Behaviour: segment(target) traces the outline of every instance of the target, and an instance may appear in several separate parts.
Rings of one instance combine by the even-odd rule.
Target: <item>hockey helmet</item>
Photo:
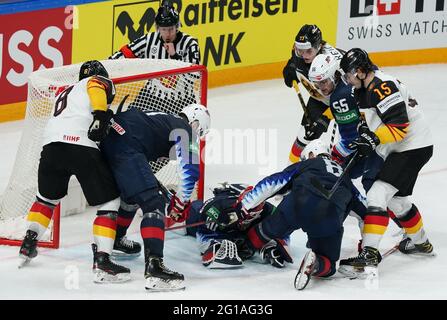
[[[198,104],[192,104],[182,109],[180,115],[184,115],[188,120],[189,124],[196,129],[200,137],[202,137],[207,134],[210,126],[210,115],[206,107],[202,105]]]
[[[315,83],[328,79],[335,83],[336,82],[335,75],[339,67],[340,60],[336,59],[334,55],[328,54],[320,54],[316,56],[311,65],[309,72],[309,80]]]
[[[315,139],[317,140],[312,140],[302,151],[300,157],[302,161],[308,160],[308,159],[316,157],[319,155],[328,155],[328,157],[330,153],[328,145],[324,143],[321,139]]]
[[[92,61],[87,61],[82,64],[80,69],[79,76],[79,80],[81,80],[88,77],[96,75],[102,76],[109,79],[109,75],[102,63],[96,60],[90,60]]]
[[[158,10],[158,12],[155,18],[155,22],[157,27],[166,27],[175,26],[179,29],[180,25],[179,15],[172,5],[165,3]]]
[[[368,54],[365,50],[358,48],[353,48],[345,53],[340,63],[340,67],[345,74],[354,72],[360,68],[363,72],[367,73],[370,71],[374,70],[374,66],[368,55]]]
[[[311,25],[305,24],[307,25],[302,26],[295,38],[295,48],[299,50],[306,50],[312,48],[318,49],[322,41],[322,33],[317,25]]]

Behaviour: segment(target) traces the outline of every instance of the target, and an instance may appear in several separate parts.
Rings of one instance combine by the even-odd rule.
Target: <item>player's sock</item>
[[[132,222],[138,208],[138,205],[134,205],[128,204],[122,201],[121,202],[120,207],[118,211],[117,223],[116,236],[117,241],[118,241],[123,237],[125,236],[129,227]]]
[[[37,233],[37,241],[43,236],[49,225],[52,218],[53,212],[55,206],[39,199],[38,201],[35,201],[31,207],[27,216],[28,230],[31,230]]]
[[[300,161],[300,157],[301,153],[305,146],[302,142],[298,140],[298,137],[294,142],[290,151],[289,158],[290,163],[295,163]]]
[[[163,257],[164,238],[165,234],[164,227],[164,218],[162,213],[157,210],[155,212],[145,213],[141,222],[140,229],[141,234],[143,241],[145,250],[150,249],[150,255],[153,256]]]
[[[413,204],[409,211],[401,217],[399,217],[399,221],[405,230],[407,235],[411,240],[414,244],[421,244],[427,241],[428,239],[425,233],[423,226],[422,218],[419,211],[417,207]]]
[[[94,221],[93,226],[94,241],[97,246],[97,252],[104,252],[108,254],[112,253],[113,246],[116,234],[116,213],[98,211],[98,215]]]
[[[378,248],[381,239],[387,228],[389,221],[389,216],[386,211],[376,210],[370,210],[368,207],[368,212],[365,216],[364,220],[363,233],[363,239],[362,244],[363,248],[367,246],[369,247]]]

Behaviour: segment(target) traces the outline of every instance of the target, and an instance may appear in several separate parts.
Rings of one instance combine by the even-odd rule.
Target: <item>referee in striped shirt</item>
[[[180,25],[179,15],[171,5],[167,4],[163,4],[159,9],[155,18],[156,32],[152,32],[145,35],[124,46],[118,51],[113,54],[109,59],[133,58],[168,59],[173,59],[200,65],[200,53],[197,40],[186,33],[182,33],[179,29]]]

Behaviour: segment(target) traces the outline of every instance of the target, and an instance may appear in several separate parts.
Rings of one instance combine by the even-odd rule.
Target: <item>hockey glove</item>
[[[93,141],[99,142],[105,138],[108,134],[111,126],[110,121],[113,116],[113,111],[109,109],[107,111],[97,110],[92,112],[93,116],[93,121],[90,126],[88,130],[88,138]]]
[[[285,262],[292,263],[294,262],[288,251],[288,247],[284,240],[274,240],[272,239],[266,244],[261,248],[260,253],[261,256],[264,261],[269,262],[273,266],[278,268],[282,268],[285,266]]]
[[[189,216],[190,211],[191,207],[191,203],[192,202],[188,201],[184,203],[174,194],[171,198],[170,208],[170,212],[169,214],[171,218],[172,219],[176,222],[184,222]]]
[[[292,87],[293,83],[294,80],[298,82],[298,80],[296,72],[296,67],[294,63],[293,62],[289,62],[284,68],[283,70],[283,74],[285,85],[290,88]]]
[[[350,143],[348,147],[352,150],[357,150],[360,157],[365,157],[371,154],[376,148],[380,144],[380,140],[374,132],[370,131],[367,125],[361,124],[359,128],[359,137]]]
[[[263,210],[265,202],[261,203],[255,207],[250,209],[247,209],[243,206],[242,201],[246,194],[252,190],[254,186],[249,186],[240,194],[237,201],[235,205],[235,210],[237,214],[238,218],[238,225],[241,230],[245,230],[251,222],[259,217]]]
[[[327,131],[330,121],[326,116],[322,115],[321,117],[314,121],[310,121],[310,123],[306,123],[304,127],[305,129],[305,133],[304,138],[309,141],[311,141],[319,138],[323,133]]]

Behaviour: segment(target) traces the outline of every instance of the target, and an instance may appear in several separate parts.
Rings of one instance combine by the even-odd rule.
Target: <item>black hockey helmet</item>
[[[345,53],[340,63],[340,67],[344,72],[345,74],[351,72],[360,68],[366,73],[370,71],[374,70],[374,66],[372,62],[369,57],[368,53],[364,50],[359,48],[353,48]]]
[[[158,27],[166,27],[175,26],[178,28],[180,25],[179,15],[172,5],[167,4],[169,3],[164,3],[158,10],[158,12],[155,18],[155,22]]]
[[[90,60],[92,61],[87,61],[82,64],[80,69],[79,76],[79,80],[95,75],[97,75],[105,77],[105,78],[109,78],[109,75],[102,63],[96,60]]]
[[[295,38],[295,46],[297,49],[304,50],[312,48],[318,49],[323,40],[321,31],[317,25],[311,25],[305,24],[307,25],[302,26]]]

